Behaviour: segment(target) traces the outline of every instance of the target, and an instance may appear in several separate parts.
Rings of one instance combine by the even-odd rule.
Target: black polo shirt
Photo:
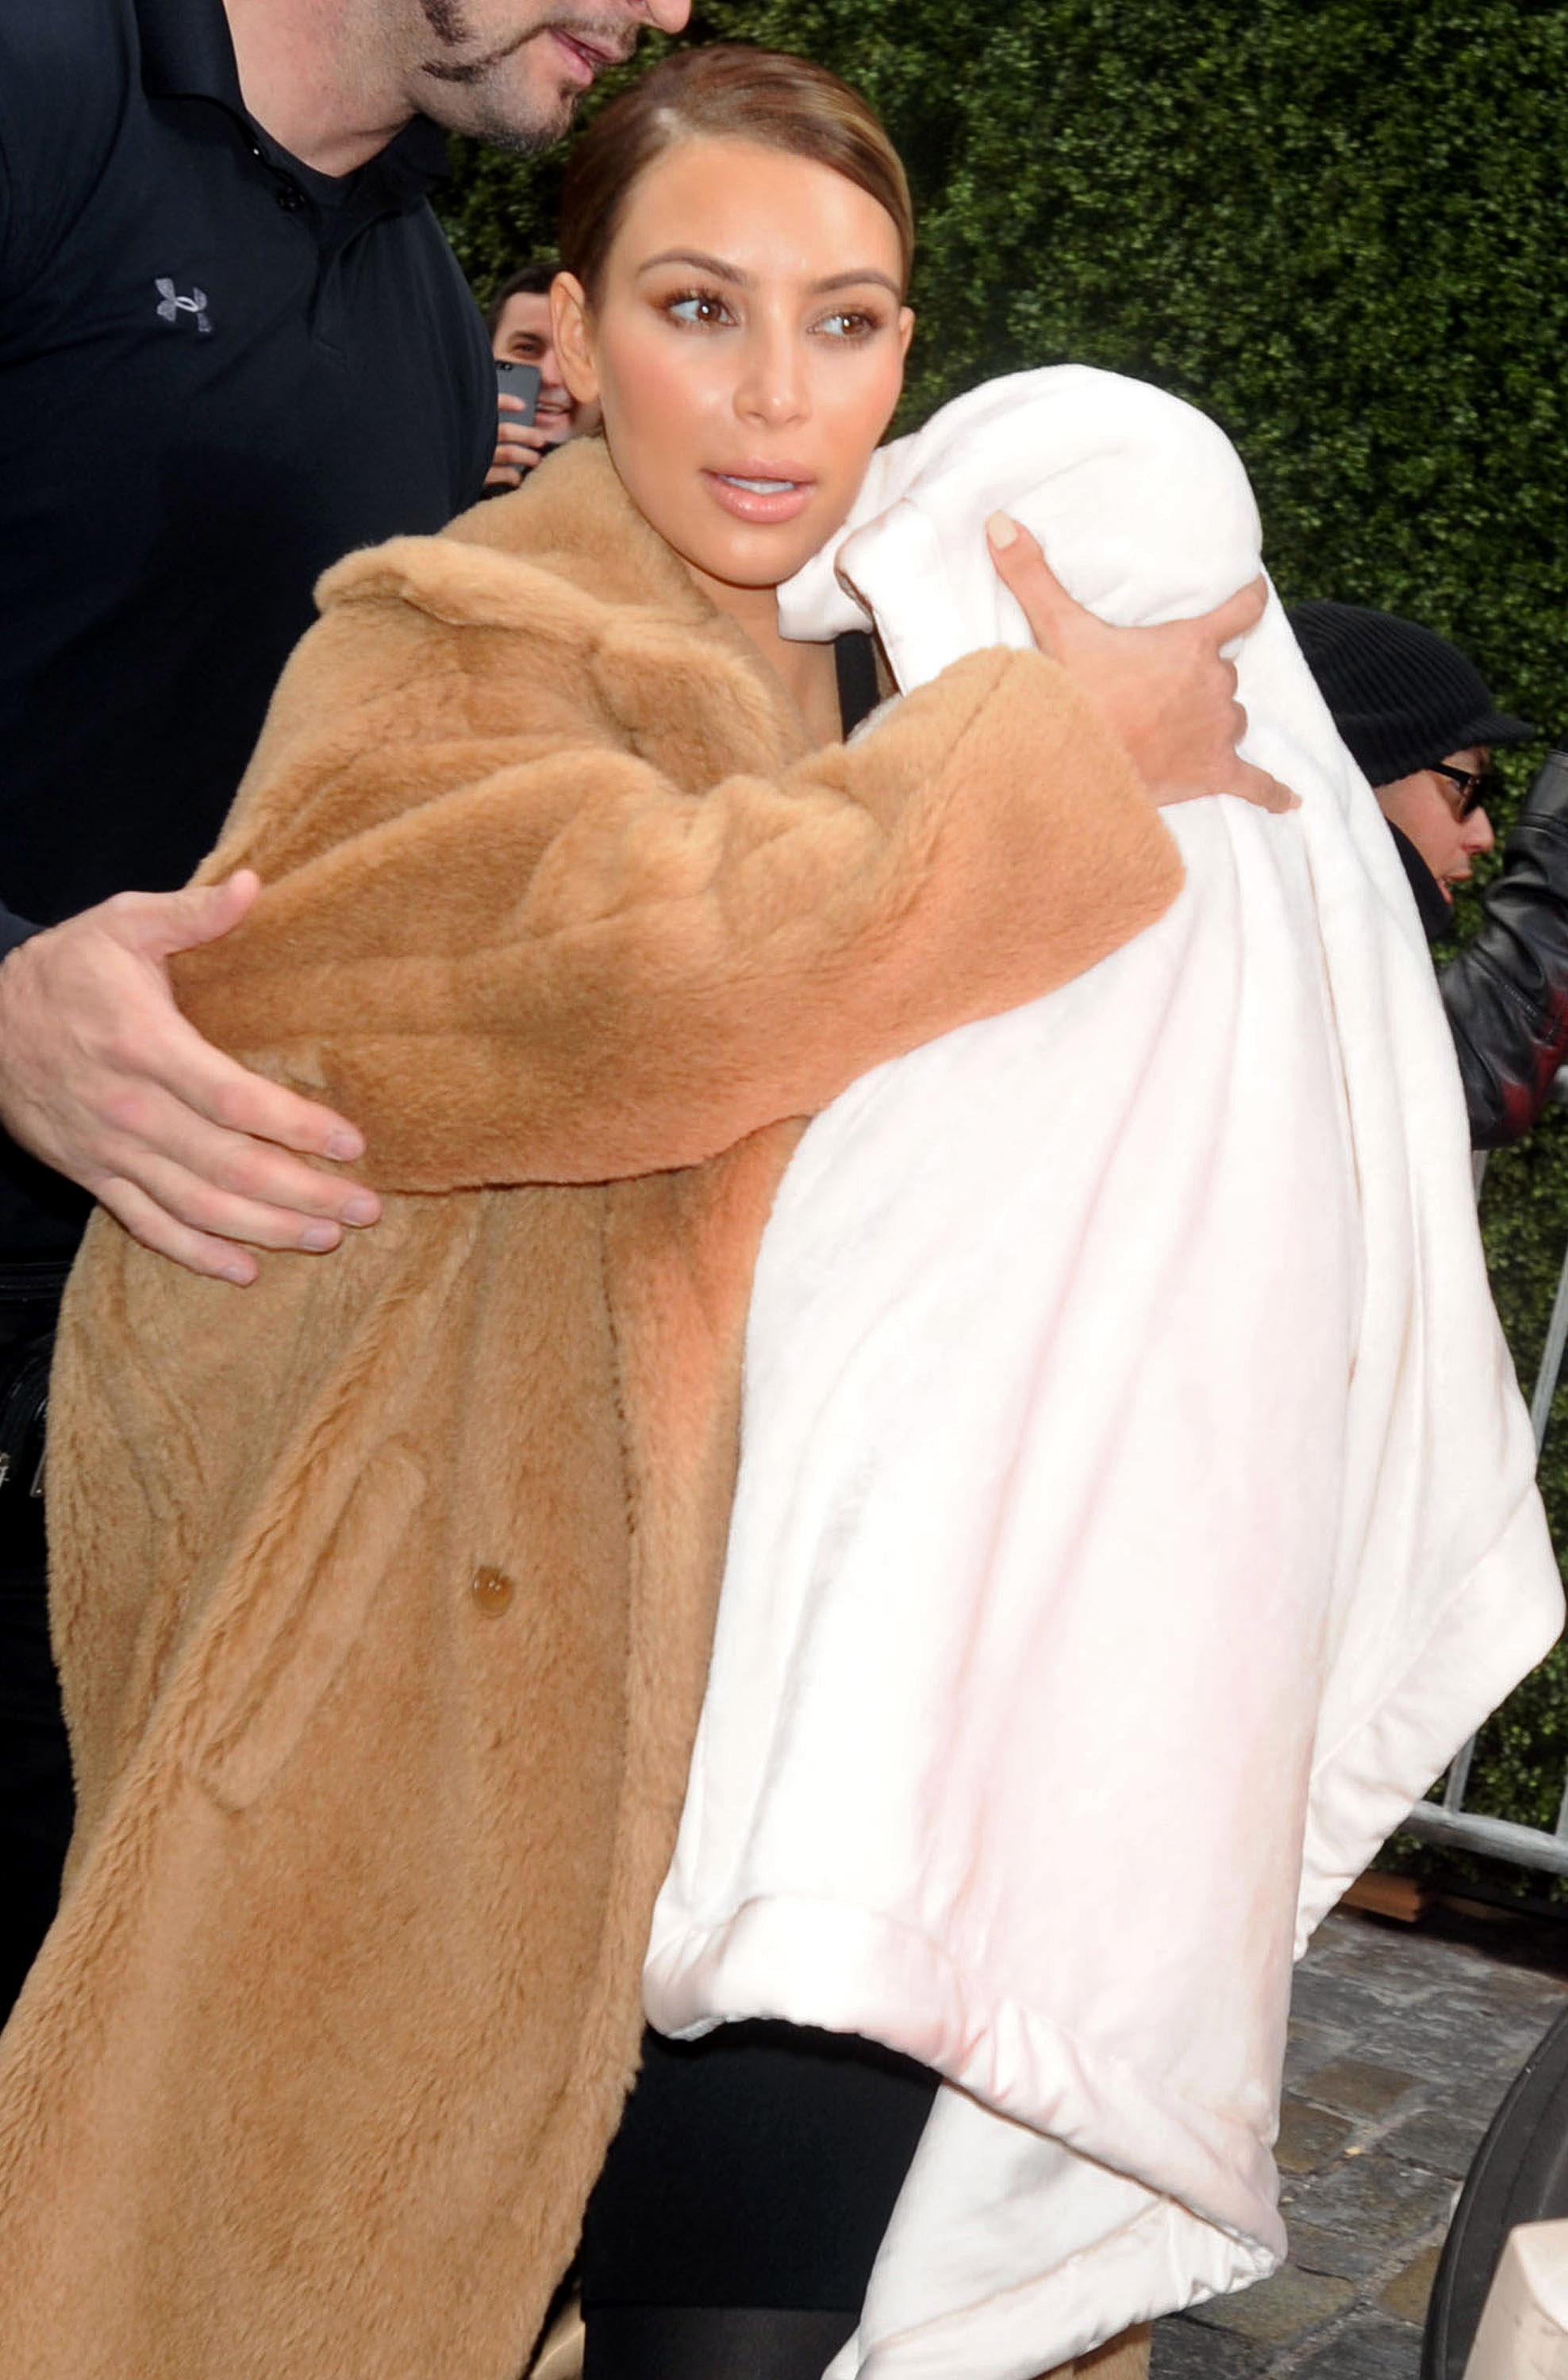
[[[312,582],[344,551],[399,532],[432,531],[479,495],[494,443],[493,373],[481,320],[425,196],[446,169],[443,135],[418,119],[371,164],[340,181],[317,175],[280,150],[245,113],[222,0],[20,0],[0,11],[0,956],[32,925],[51,924],[119,890],[176,887],[215,840],[285,657],[310,620]],[[0,1253],[70,1245],[85,1202],[0,1137]]]

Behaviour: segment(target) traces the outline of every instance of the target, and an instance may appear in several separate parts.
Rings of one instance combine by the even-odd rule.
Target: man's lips
[[[581,87],[587,89],[599,75],[614,66],[623,63],[627,53],[591,42],[559,27],[550,27],[551,36],[565,55]]]
[[[758,526],[774,525],[794,519],[807,507],[815,491],[815,480],[785,464],[749,464],[731,470],[703,470],[703,481],[719,505],[737,519]]]

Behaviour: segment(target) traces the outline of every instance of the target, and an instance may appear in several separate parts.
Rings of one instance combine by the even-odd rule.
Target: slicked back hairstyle
[[[563,193],[560,246],[563,266],[580,281],[591,305],[598,300],[605,263],[631,191],[640,176],[673,145],[697,137],[737,140],[823,164],[868,193],[892,217],[898,234],[906,285],[914,249],[913,208],[904,167],[881,121],[859,93],[830,71],[793,55],[737,43],[711,43],[672,53],[607,107],[577,143],[567,164]]]

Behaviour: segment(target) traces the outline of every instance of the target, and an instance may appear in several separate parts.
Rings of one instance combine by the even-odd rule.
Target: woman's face
[[[610,455],[635,505],[700,579],[719,589],[772,589],[793,575],[841,526],[897,401],[914,318],[900,302],[901,254],[895,224],[875,199],[827,166],[738,140],[694,138],[675,143],[641,176],[629,195],[594,307],[569,274],[553,291],[564,378],[578,403],[600,402]]]

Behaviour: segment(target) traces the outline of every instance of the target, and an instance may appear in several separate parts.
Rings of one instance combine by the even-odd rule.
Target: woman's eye
[[[721,298],[711,292],[691,292],[666,302],[665,310],[672,320],[690,325],[707,327],[722,323],[729,319],[727,307]]]
[[[841,310],[827,317],[818,326],[832,338],[851,340],[866,338],[880,326],[872,315],[859,310]]]

